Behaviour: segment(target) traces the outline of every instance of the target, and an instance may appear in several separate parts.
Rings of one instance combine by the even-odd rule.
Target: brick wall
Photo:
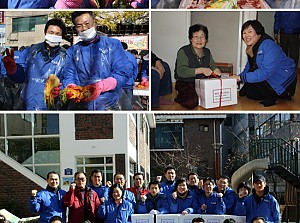
[[[20,173],[12,168],[2,161],[0,159],[0,174],[1,178],[0,183],[0,209],[5,209],[12,213],[20,218],[34,216],[34,214],[30,213],[28,209],[28,200],[31,194],[32,189],[40,190],[44,188],[42,188]]]
[[[101,139],[113,139],[113,114],[75,114],[75,139],[78,140],[82,140]]]

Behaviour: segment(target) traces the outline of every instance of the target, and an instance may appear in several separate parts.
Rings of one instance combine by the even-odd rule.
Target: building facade
[[[188,172],[196,172],[201,177],[209,176],[213,178],[221,174],[222,160],[218,161],[218,159],[222,153],[222,148],[218,147],[216,152],[214,145],[222,146],[222,132],[220,127],[222,122],[226,116],[225,114],[171,114],[167,114],[155,114],[156,128],[151,130],[151,178],[154,179],[158,176],[163,175],[164,169],[170,165],[174,167],[178,177],[187,177]]]
[[[73,176],[76,171],[85,171],[88,177],[92,170],[97,168],[103,171],[103,184],[107,181],[113,181],[113,175],[116,173],[122,173],[128,181],[126,186],[129,187],[133,185],[132,177],[135,172],[144,172],[147,182],[150,177],[150,168],[149,129],[156,125],[152,114],[135,114],[130,114],[0,114],[0,157],[1,175],[5,177],[1,182],[1,186],[6,192],[0,193],[0,198],[1,202],[6,202],[8,193],[11,201],[17,201],[12,204],[20,217],[28,216],[27,203],[31,190],[44,188],[47,185],[45,179],[48,172],[54,170],[60,174],[61,185],[62,189],[68,190],[70,183],[74,180]],[[5,203],[1,203],[1,207],[6,207]]]

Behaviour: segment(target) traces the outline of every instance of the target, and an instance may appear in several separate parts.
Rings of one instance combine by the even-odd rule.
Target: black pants
[[[245,83],[243,87],[241,89],[239,93],[240,96],[246,96],[251,99],[256,100],[271,100],[275,101],[278,99],[286,99],[291,100],[291,98],[295,93],[297,78],[294,79],[294,80],[286,89],[281,95],[278,95],[269,84],[267,81],[260,82],[256,83]]]
[[[296,68],[298,67],[299,55],[299,47],[300,45],[299,34],[290,34],[280,33],[280,45],[287,56],[294,60],[295,64],[296,64]]]

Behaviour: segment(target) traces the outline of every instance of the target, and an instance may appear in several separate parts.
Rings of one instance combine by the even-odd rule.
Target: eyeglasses
[[[76,178],[76,180],[81,181],[85,181],[85,178]]]
[[[193,36],[192,38],[196,39],[197,40],[206,39],[206,37],[204,36]]]

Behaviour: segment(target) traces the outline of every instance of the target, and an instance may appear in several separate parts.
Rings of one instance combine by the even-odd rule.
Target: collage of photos
[[[0,223],[300,223],[300,63],[300,0],[0,0],[0,175],[4,178],[0,182]]]

